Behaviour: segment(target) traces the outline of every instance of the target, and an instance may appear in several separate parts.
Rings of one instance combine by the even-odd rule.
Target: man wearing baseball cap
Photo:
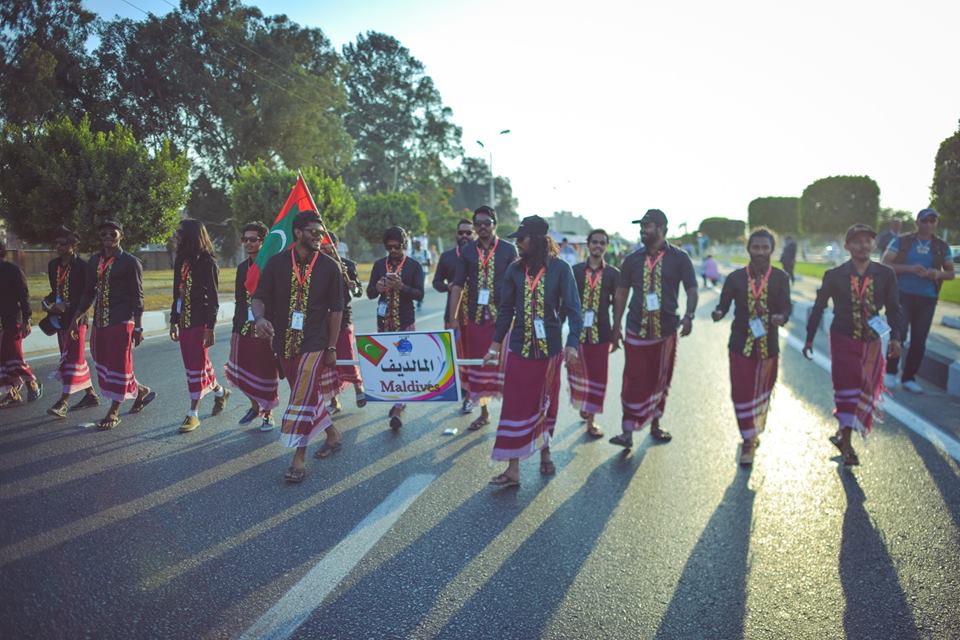
[[[629,448],[633,447],[632,434],[651,424],[650,435],[658,442],[668,442],[672,435],[660,427],[659,420],[663,414],[675,361],[678,327],[682,336],[690,335],[698,298],[696,275],[689,255],[666,241],[667,219],[662,210],[650,209],[637,223],[641,224],[642,248],[627,257],[622,264],[621,276],[614,299],[614,319],[611,351],[616,350],[621,340],[621,323],[631,289],[633,293],[627,318],[627,332],[624,338],[625,362],[621,395],[623,412],[622,433],[611,438],[610,443]],[[682,319],[677,315],[679,291],[681,284],[686,292],[686,311]]]
[[[855,429],[865,437],[870,432],[883,390],[883,373],[884,343],[889,340],[885,355],[896,358],[900,352],[900,311],[896,276],[891,268],[870,259],[877,233],[869,226],[857,223],[846,231],[845,245],[852,259],[826,272],[807,323],[807,336],[803,351],[805,357],[812,359],[813,341],[829,299],[833,300],[834,317],[830,329],[831,372],[835,398],[835,416],[838,422],[838,432],[829,439],[840,450],[845,466],[859,465],[859,460],[850,442],[851,432]],[[885,312],[886,321],[880,315],[881,309]]]
[[[922,389],[915,379],[925,353],[925,345],[933,319],[939,293],[943,281],[955,278],[952,253],[947,243],[935,236],[939,219],[938,212],[930,207],[917,212],[917,231],[891,240],[882,257],[883,263],[891,266],[897,275],[902,313],[899,331],[902,338],[910,337],[910,345],[905,360],[902,375],[903,388],[915,393],[923,393]],[[896,357],[887,360],[885,385],[892,390],[896,385],[900,358]]]

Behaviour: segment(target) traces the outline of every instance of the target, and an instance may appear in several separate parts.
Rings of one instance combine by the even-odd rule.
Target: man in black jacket
[[[456,246],[442,253],[439,259],[433,280],[434,289],[442,293],[447,293],[447,299],[444,306],[445,311],[444,318],[445,326],[449,325],[449,304],[450,288],[455,278],[462,248],[466,246],[474,238],[474,228],[471,220],[463,218],[458,221]],[[462,341],[463,327],[468,316],[465,310],[467,296],[462,296],[460,312],[458,317],[459,323],[454,327],[458,356],[464,359],[466,353]],[[465,370],[461,369],[459,373],[463,400],[461,409],[464,414],[469,413],[473,410],[473,404],[468,396],[469,388],[465,379]]]
[[[3,293],[0,297],[0,397],[0,409],[22,402],[20,391],[25,382],[28,387],[28,401],[35,401],[41,397],[43,388],[25,361],[22,348],[22,340],[31,334],[31,313],[27,283],[24,273],[17,265],[7,261],[5,244],[0,241],[0,289]]]

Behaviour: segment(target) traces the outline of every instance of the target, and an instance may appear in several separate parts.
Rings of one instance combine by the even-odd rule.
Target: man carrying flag
[[[325,406],[325,400],[333,398],[337,390],[336,349],[342,318],[343,290],[341,270],[335,261],[319,251],[324,232],[322,221],[316,210],[299,212],[289,224],[295,244],[292,249],[273,255],[265,264],[252,303],[257,334],[273,339],[273,346],[291,390],[288,405],[282,419],[281,434],[284,445],[296,449],[292,463],[285,475],[286,482],[299,483],[305,479],[305,455],[307,446],[322,433],[326,432],[326,448],[334,450],[340,447],[340,437]]]

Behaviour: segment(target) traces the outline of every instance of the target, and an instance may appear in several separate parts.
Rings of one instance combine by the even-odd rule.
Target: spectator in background
[[[915,379],[924,356],[926,342],[932,322],[942,281],[955,278],[951,247],[934,235],[937,229],[939,215],[934,209],[928,208],[917,213],[917,232],[891,239],[882,257],[882,262],[892,267],[896,273],[899,285],[901,313],[901,325],[898,332],[904,340],[909,332],[910,340],[909,349],[905,358],[901,381],[904,388],[915,393],[924,392]],[[889,389],[895,388],[900,354],[887,360],[885,384]]]
[[[566,262],[572,267],[579,262],[579,257],[575,249],[569,243],[567,238],[563,238],[560,247],[559,257]]]
[[[702,265],[703,286],[706,288],[709,280],[710,286],[716,286],[721,280],[717,262],[712,257],[712,255],[707,255],[704,259]]]
[[[879,235],[877,239],[877,247],[881,255],[885,252],[892,240],[896,238],[901,234],[902,222],[895,219],[890,221],[888,229]]]
[[[422,243],[421,240],[413,240],[413,246],[412,257],[420,263],[423,269],[423,277],[424,281],[421,284],[421,289],[425,289],[425,281],[428,274],[432,262],[430,252],[425,242]],[[417,311],[422,309],[423,300],[422,296],[417,302]]]
[[[783,269],[789,277],[792,284],[795,280],[794,273],[797,251],[797,242],[789,235],[785,237],[784,244],[780,259]]]

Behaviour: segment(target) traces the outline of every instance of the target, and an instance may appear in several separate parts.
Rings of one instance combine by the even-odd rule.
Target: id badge
[[[252,322],[255,320],[253,312],[251,307],[248,307],[247,316],[247,321]]]
[[[176,310],[178,314],[182,312],[182,299],[178,298],[176,302]]]
[[[594,325],[595,319],[595,314],[593,310],[588,310],[584,312],[583,318],[584,326],[591,327]]]
[[[752,318],[749,322],[749,327],[750,331],[754,338],[761,338],[766,335],[766,331],[763,324],[762,320],[759,318]]]
[[[480,305],[488,305],[490,301],[490,290],[485,288],[478,289],[477,304]]]
[[[59,330],[63,327],[61,325],[59,316],[50,316],[50,323],[55,329]]]
[[[387,313],[387,304],[385,301],[379,303],[377,309],[377,315],[380,317],[386,317]]]
[[[303,330],[305,315],[303,312],[295,311],[291,313],[291,329],[301,331]]]
[[[60,296],[56,296],[55,300],[55,304],[62,304],[63,302],[62,298]]]
[[[659,296],[655,293],[646,293],[646,307],[647,311],[651,312],[660,310],[660,305]]]
[[[877,315],[870,318],[868,321],[870,327],[878,336],[882,337],[890,332],[890,328],[885,319],[881,316]]]
[[[545,325],[543,320],[539,318],[535,318],[533,322],[534,326],[535,334],[537,339],[544,339],[547,337],[546,334]]]

